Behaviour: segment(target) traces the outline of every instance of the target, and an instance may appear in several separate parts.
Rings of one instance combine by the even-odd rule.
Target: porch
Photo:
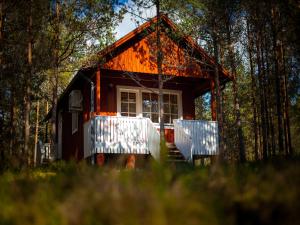
[[[84,124],[84,158],[88,158],[94,154],[100,153],[111,154],[137,154],[151,155],[155,160],[160,161],[160,138],[157,126],[148,118],[109,116],[95,116]],[[179,120],[175,118],[173,127],[169,127],[174,133],[174,143],[177,148],[184,157],[186,161],[192,162],[194,156],[210,156],[218,154],[218,130],[217,123],[213,121]]]

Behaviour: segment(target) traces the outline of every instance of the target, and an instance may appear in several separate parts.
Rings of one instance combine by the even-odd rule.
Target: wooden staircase
[[[174,143],[168,143],[166,144],[168,148],[167,162],[172,163],[187,163],[187,162],[184,157],[178,149]]]

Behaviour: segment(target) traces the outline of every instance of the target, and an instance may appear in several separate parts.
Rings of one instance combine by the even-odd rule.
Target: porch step
[[[166,143],[167,146],[169,151],[168,152],[168,157],[167,161],[171,163],[186,163],[186,161],[184,157],[181,153],[177,148],[175,144],[173,143]]]

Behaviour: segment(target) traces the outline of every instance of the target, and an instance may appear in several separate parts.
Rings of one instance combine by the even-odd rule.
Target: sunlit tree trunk
[[[227,22],[227,33],[228,49],[230,64],[231,70],[233,77],[233,88],[234,108],[236,118],[236,122],[238,139],[239,155],[239,159],[242,163],[246,161],[246,155],[245,151],[244,140],[241,122],[240,115],[240,111],[238,93],[237,75],[236,66],[236,62],[235,58],[234,51],[231,34],[230,26]]]
[[[51,139],[52,153],[51,151],[52,156],[56,157],[57,151],[57,147],[56,132],[57,132],[56,128],[57,118],[57,114],[58,88],[59,68],[59,45],[60,43],[59,36],[60,28],[59,30],[60,22],[60,1],[56,0],[55,5],[55,15],[54,24],[55,22],[54,29],[55,34],[54,41],[54,50],[53,48],[54,54],[54,64],[52,82],[53,87],[52,90],[52,107],[51,128]]]
[[[160,4],[159,0],[157,0],[156,3],[157,24],[156,27],[156,35],[157,55],[157,59],[158,79],[159,99],[159,109],[160,129],[160,144],[161,154],[163,158],[164,156],[165,152],[161,152],[166,148],[164,148],[165,142],[165,138],[164,119],[164,112],[163,93],[163,81],[162,74],[163,76],[162,65],[163,55],[161,46],[160,33]]]
[[[35,131],[34,146],[34,166],[38,165],[37,164],[37,154],[38,144],[39,128],[39,100],[37,101],[36,110],[36,120]]]
[[[29,151],[30,128],[30,116],[31,104],[30,100],[31,90],[32,67],[32,46],[33,42],[32,29],[32,0],[28,2],[29,11],[28,22],[28,28],[27,26],[28,31],[27,62],[28,70],[25,76],[25,81],[24,108],[24,153],[26,154],[28,166],[31,162],[30,157],[31,153]]]
[[[219,77],[219,46],[218,41],[217,34],[214,22],[213,21],[212,40],[213,40],[214,58],[215,60],[214,73],[215,91],[217,111],[217,118],[219,134],[219,156],[221,161],[224,160],[224,156],[223,139],[223,118],[222,114],[221,95]]]

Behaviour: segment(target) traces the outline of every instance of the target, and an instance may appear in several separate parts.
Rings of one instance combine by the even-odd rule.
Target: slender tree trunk
[[[55,27],[54,32],[55,30],[55,36],[54,40],[55,44],[54,51],[54,66],[53,77],[52,82],[53,80],[52,101],[52,107],[51,128],[51,139],[52,153],[51,151],[52,156],[56,157],[57,153],[57,143],[56,136],[57,128],[56,130],[57,118],[57,107],[58,95],[57,97],[58,87],[59,67],[59,46],[60,42],[59,37],[60,28],[59,30],[60,20],[60,1],[56,0],[55,7]]]
[[[15,90],[12,86],[11,88],[11,94],[10,111],[10,134],[9,147],[9,151],[11,156],[15,153],[13,149],[14,149],[15,145],[15,113],[16,109],[15,100]]]
[[[284,152],[283,137],[282,114],[281,106],[282,104],[282,100],[280,86],[281,88],[281,81],[282,65],[279,65],[279,50],[280,50],[277,44],[278,39],[277,34],[276,23],[275,25],[277,18],[276,13],[274,8],[273,6],[271,10],[272,18],[272,34],[274,58],[275,68],[275,83],[276,101],[278,130],[278,137],[279,153],[281,154]]]
[[[243,133],[241,124],[240,113],[239,102],[238,93],[237,74],[236,67],[236,63],[233,46],[231,35],[230,26],[231,25],[227,24],[227,33],[228,49],[230,64],[231,70],[233,77],[233,90],[234,104],[234,108],[236,119],[237,133],[238,137],[239,155],[239,159],[242,163],[246,161],[246,157],[245,150]]]
[[[162,65],[163,55],[161,47],[160,32],[160,4],[159,0],[157,0],[156,3],[157,24],[156,29],[156,35],[157,55],[157,61],[158,77],[159,97],[159,108],[160,128],[160,143],[161,151],[163,151],[165,143],[165,138],[164,119],[164,112],[163,93],[163,85],[162,74],[163,76]],[[166,152],[161,152],[163,157],[164,157],[165,153]]]
[[[281,44],[281,58],[283,66],[283,73],[284,77],[283,82],[284,103],[284,118],[285,134],[286,146],[287,150],[287,154],[292,155],[293,155],[293,151],[291,141],[290,127],[289,112],[289,103],[288,94],[288,90],[287,83],[288,85],[287,76],[288,76],[286,71],[284,55],[283,45]]]
[[[1,70],[0,77],[1,75],[0,80],[2,80],[2,72],[3,58],[4,42],[3,44],[4,38],[4,6],[5,2],[4,0],[0,0],[0,67],[1,65],[0,72]]]
[[[29,151],[30,128],[30,115],[31,105],[30,101],[31,89],[32,67],[32,45],[33,41],[32,32],[32,0],[28,2],[29,11],[28,22],[28,41],[27,58],[27,62],[28,70],[26,75],[25,76],[25,85],[24,106],[24,153],[25,153],[27,157],[27,162],[29,166],[31,162],[30,157],[31,153]]]
[[[249,25],[247,21],[247,27],[248,47],[248,51],[250,68],[251,84],[251,97],[252,101],[253,117],[253,122],[254,142],[254,155],[256,162],[259,158],[258,147],[258,134],[259,132],[257,122],[257,114],[256,95],[256,81],[254,76],[253,59],[252,53],[253,49],[253,36],[251,35]]]
[[[212,37],[213,41],[213,45],[215,62],[214,70],[215,88],[216,98],[217,112],[217,116],[219,135],[219,156],[221,161],[225,160],[224,159],[224,155],[225,155],[223,147],[223,119],[222,114],[221,95],[219,79],[219,48],[216,30],[215,25],[213,25]]]
[[[3,73],[4,67],[3,68],[4,63],[4,59],[3,61],[4,55],[4,11],[4,4],[5,4],[4,0],[0,0],[0,83],[2,83],[4,79]],[[3,102],[4,100],[2,90],[0,92],[0,136],[0,145],[3,146],[4,144],[3,136],[4,128],[3,130],[4,122],[4,112],[2,111],[3,109]],[[4,149],[0,149],[0,163],[1,163],[5,156]]]
[[[269,80],[268,74],[268,70],[266,60],[267,56],[265,56],[266,43],[265,42],[264,36],[262,35],[260,52],[261,56],[261,64],[262,68],[261,73],[262,79],[263,103],[263,107],[265,120],[265,124],[266,142],[267,147],[266,151],[267,157],[271,156],[271,151],[270,153],[271,147],[270,149],[271,144],[270,135],[270,117],[269,106],[268,95],[270,98],[270,93],[268,89],[268,78]],[[266,34],[264,30],[262,34]]]
[[[45,125],[45,131],[44,142],[47,143],[48,143],[49,139],[48,138],[48,122],[46,122]],[[49,105],[47,100],[46,103],[46,115],[49,111]]]
[[[265,51],[266,71],[266,75],[267,73],[266,79],[267,79],[265,87],[266,87],[266,93],[268,93],[266,96],[266,110],[267,114],[266,118],[268,118],[268,149],[269,147],[268,152],[269,156],[275,156],[275,134],[274,130],[273,105],[272,97],[273,99],[272,82],[272,77],[273,79],[272,73],[270,67],[269,59],[268,55],[269,49],[267,46],[267,40],[265,40]]]
[[[260,35],[261,34],[257,33],[256,47],[257,51],[256,50],[257,55],[256,60],[257,58],[257,67],[259,82],[259,86],[260,106],[260,111],[261,123],[262,143],[262,147],[263,145],[262,151],[263,159],[266,160],[267,158],[267,139],[266,126],[265,111],[264,96],[263,79],[261,63],[261,59],[260,54],[261,54],[260,47]]]
[[[35,138],[34,142],[35,140],[34,153],[34,166],[38,165],[37,164],[37,154],[38,144],[39,128],[39,100],[37,101],[36,112],[36,121],[35,134]]]

